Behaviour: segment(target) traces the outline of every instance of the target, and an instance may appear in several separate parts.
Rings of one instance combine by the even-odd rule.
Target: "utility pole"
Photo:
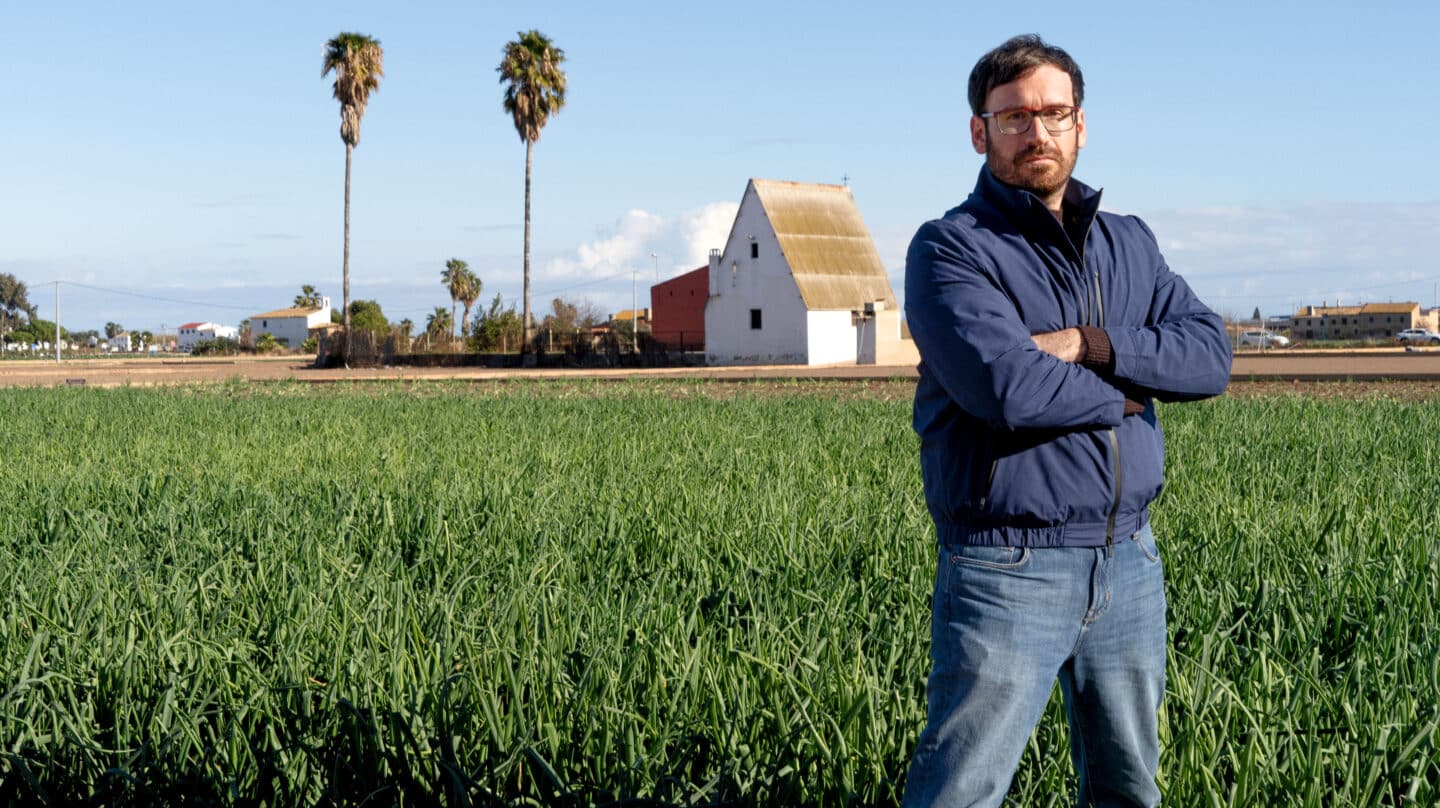
[[[638,355],[638,312],[636,308],[637,302],[637,289],[638,269],[632,269],[632,308],[631,312],[632,316],[631,320],[632,324],[632,351]]]
[[[60,283],[57,279],[55,286],[55,352],[57,364],[61,362],[60,333],[60,324],[59,305],[60,297],[59,293]]]

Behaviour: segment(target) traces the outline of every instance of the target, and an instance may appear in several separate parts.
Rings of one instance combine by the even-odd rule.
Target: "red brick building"
[[[706,265],[651,287],[652,334],[655,340],[671,350],[704,350],[705,309],[709,285],[709,267]]]

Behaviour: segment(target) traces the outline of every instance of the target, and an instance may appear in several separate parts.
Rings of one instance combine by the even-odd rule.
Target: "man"
[[[928,719],[909,770],[905,806],[999,805],[1058,676],[1064,696],[1082,805],[1156,805],[1159,749],[1157,715],[1164,687],[1166,631],[1162,570],[1147,508],[1163,484],[1163,441],[1154,402],[1193,400],[1220,394],[1228,383],[1231,355],[1223,324],[1165,264],[1151,231],[1138,218],[1099,212],[1100,193],[1070,177],[1086,135],[1082,72],[1068,54],[1035,36],[1020,36],[984,55],[969,78],[971,145],[986,158],[974,191],[963,204],[921,227],[908,250],[905,312],[923,361],[914,406],[927,504],[938,531],[939,559],[933,602]]]

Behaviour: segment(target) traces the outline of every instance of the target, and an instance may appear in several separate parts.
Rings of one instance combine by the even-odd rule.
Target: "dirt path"
[[[572,379],[686,378],[740,381],[762,379],[789,380],[900,380],[907,384],[918,375],[913,366],[769,366],[589,369],[585,370],[394,367],[314,370],[306,358],[280,358],[191,359],[169,358],[67,360],[61,363],[41,360],[0,360],[0,386],[150,386],[224,381],[229,379],[314,382],[368,381]],[[1232,395],[1368,395],[1381,390],[1411,398],[1440,398],[1440,351],[1405,351],[1401,349],[1379,349],[1361,352],[1276,352],[1239,354],[1234,361],[1231,390]]]

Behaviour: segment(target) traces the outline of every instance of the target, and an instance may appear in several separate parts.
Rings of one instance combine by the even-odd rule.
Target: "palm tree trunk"
[[[531,347],[531,193],[533,143],[527,139],[526,145],[524,232],[523,279],[523,312],[522,331],[523,335],[522,354],[528,353]]]
[[[343,307],[342,311],[343,333],[342,362],[347,368],[351,352],[350,319],[350,275],[349,266],[350,262],[351,190],[351,172],[353,153],[353,145],[346,143],[345,185],[344,192],[344,243],[343,266]]]

